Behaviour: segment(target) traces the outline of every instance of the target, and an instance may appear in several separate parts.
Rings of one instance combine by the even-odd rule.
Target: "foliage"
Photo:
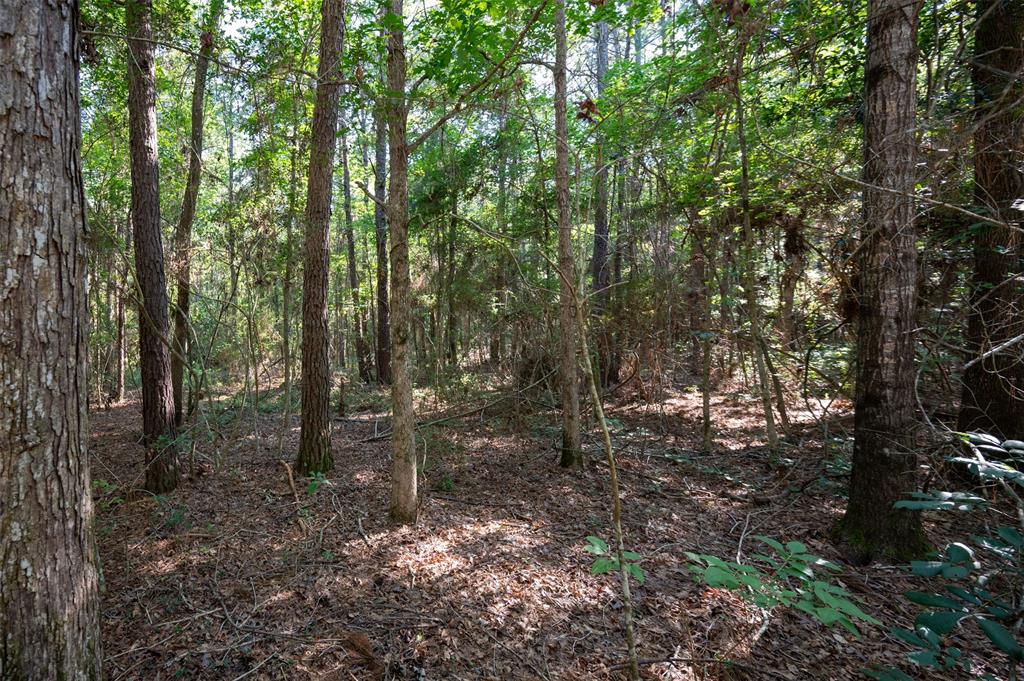
[[[715,556],[688,552],[689,568],[697,580],[711,587],[726,589],[735,593],[763,610],[769,611],[777,607],[794,608],[807,614],[826,626],[838,624],[856,636],[860,634],[857,623],[881,624],[878,620],[867,614],[857,605],[853,597],[837,579],[840,568],[833,563],[808,553],[805,545],[797,541],[790,541],[784,545],[770,537],[756,536],[755,538],[770,548],[774,555],[754,554],[747,564],[723,560]]]
[[[641,585],[646,581],[646,575],[639,563],[642,559],[641,555],[632,551],[622,551],[624,561],[620,564],[617,552],[611,549],[603,539],[595,536],[587,536],[587,542],[586,551],[596,556],[591,566],[591,574],[596,575],[619,571],[623,569]]]
[[[992,648],[1008,656],[1012,666],[1024,660],[1024,649],[1014,632],[1021,613],[1019,595],[1024,584],[1024,527],[1020,523],[1024,516],[1024,502],[1019,495],[1024,485],[1024,475],[1006,461],[1015,462],[1024,450],[1024,444],[1017,440],[1001,441],[987,433],[963,433],[960,440],[973,457],[951,457],[952,462],[965,466],[981,483],[999,486],[1016,505],[1018,525],[1004,525],[1003,516],[985,498],[969,492],[940,492],[918,493],[913,499],[897,502],[897,507],[916,510],[950,511],[991,516],[994,522],[986,522],[986,532],[949,544],[933,560],[913,562],[910,567],[912,574],[929,580],[929,590],[907,591],[904,598],[924,609],[915,617],[913,629],[895,628],[891,633],[914,649],[908,656],[915,665],[945,671],[959,668],[969,673],[973,671],[971,661],[957,641],[964,626],[975,625]],[[867,670],[874,679],[897,681],[906,677],[899,670]],[[1002,461],[988,460],[993,455],[1001,457]],[[996,679],[992,674],[984,674],[981,678]]]

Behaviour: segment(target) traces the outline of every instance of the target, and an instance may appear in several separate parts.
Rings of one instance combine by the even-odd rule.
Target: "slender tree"
[[[601,387],[606,387],[615,379],[610,374],[611,363],[609,329],[604,316],[608,308],[611,269],[609,265],[610,248],[608,166],[605,155],[605,142],[603,129],[598,128],[595,138],[594,211],[594,237],[592,267],[592,285],[595,293],[592,311],[595,320],[597,363]],[[610,27],[604,20],[597,23],[595,47],[596,65],[595,74],[597,95],[599,102],[604,93],[608,68]]]
[[[131,160],[131,208],[137,284],[141,298],[139,308],[139,330],[142,391],[143,433],[147,452],[145,489],[157,495],[172,490],[178,485],[178,464],[169,343],[168,303],[160,220],[160,205],[156,115],[155,52],[151,26],[152,0],[129,0],[126,7],[126,22],[128,33],[128,90],[129,140]]]
[[[916,112],[917,27],[922,1],[869,0],[864,115],[865,148],[863,209],[864,217],[858,266],[859,283],[853,467],[847,509],[836,530],[852,559],[861,563],[879,557],[901,558],[919,554],[925,546],[918,513],[894,508],[894,504],[915,490],[917,464],[913,438],[913,408],[916,253],[914,221],[915,168],[917,153],[914,131]]]
[[[555,182],[557,209],[560,287],[560,381],[563,425],[561,463],[562,467],[582,467],[583,461],[581,443],[575,327],[576,320],[574,287],[576,282],[570,222],[569,174],[568,167],[569,156],[566,99],[567,47],[565,0],[557,0],[555,21],[555,58],[554,75],[555,95],[554,99],[556,148]]]
[[[371,381],[369,349],[365,336],[364,327],[364,314],[360,298],[358,269],[354,236],[351,185],[348,154],[348,141],[346,136],[342,141],[343,186],[344,198],[345,226],[345,236],[347,248],[347,260],[348,282],[353,308],[353,320],[356,348],[358,371],[361,380],[367,383]]]
[[[1013,344],[1024,332],[1024,291],[1020,283],[1022,248],[1018,212],[1012,209],[1013,203],[1024,195],[1024,174],[1019,163],[1024,152],[1024,132],[1020,104],[1024,96],[1024,0],[982,0],[976,3],[977,19],[971,74],[974,90],[976,125],[974,136],[974,199],[984,213],[1003,225],[981,224],[974,242],[974,270],[967,335],[968,362],[990,353],[984,360],[973,362],[964,373],[959,429],[993,432],[1007,438],[1024,438],[1024,364]],[[994,350],[1008,343],[1012,344],[1001,351]]]
[[[403,0],[390,0],[390,16],[387,44],[387,96],[385,105],[388,130],[390,169],[387,214],[391,240],[390,260],[391,272],[390,312],[391,316],[391,359],[393,426],[392,440],[393,444],[392,485],[390,499],[390,516],[393,521],[401,523],[415,523],[418,510],[416,462],[414,432],[415,424],[409,354],[411,292],[408,235],[408,164],[409,148],[407,140],[406,59],[404,40],[404,13]]]
[[[385,206],[386,200],[388,137],[388,124],[381,106],[374,108],[375,151],[374,172],[374,192],[375,204],[374,215],[377,268],[376,288],[377,292],[376,349],[376,362],[378,382],[387,386],[392,381],[391,360],[391,327],[389,315],[388,288],[388,219]]]
[[[175,419],[176,425],[180,426],[183,421],[183,384],[184,366],[189,354],[189,316],[191,285],[191,265],[192,227],[195,216],[202,173],[202,153],[204,129],[204,110],[206,82],[209,62],[214,46],[214,37],[223,7],[223,0],[212,0],[204,29],[200,36],[200,50],[198,54],[191,102],[190,139],[188,150],[189,168],[181,211],[175,233],[175,250],[176,306],[174,312],[174,352],[171,358],[171,366]]]
[[[17,0],[0,0],[0,17],[17,18],[16,30],[0,30],[0,69],[4,75],[0,123],[0,269],[4,274],[0,303],[0,616],[0,678],[35,681],[100,679],[102,675],[98,611],[98,569],[94,535],[87,446],[87,327],[85,206],[80,156],[78,66],[79,60],[78,3],[67,0],[25,4]]]
[[[341,84],[339,71],[343,37],[344,0],[322,0],[318,78],[312,123],[305,218],[305,239],[302,312],[303,316],[301,383],[302,397],[300,443],[295,466],[300,473],[326,472],[333,466],[330,438],[330,381],[328,313],[329,269],[329,237],[335,145]]]

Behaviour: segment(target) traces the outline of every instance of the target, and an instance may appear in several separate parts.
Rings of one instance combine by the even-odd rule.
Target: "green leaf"
[[[718,566],[711,566],[705,572],[703,576],[704,581],[710,586],[715,587],[723,587],[731,590],[738,587],[739,583],[735,576],[730,572]]]
[[[1017,642],[1012,633],[1000,624],[991,620],[980,618],[976,618],[978,625],[990,640],[1001,650],[1009,655],[1015,660],[1020,661],[1024,660],[1024,649]]]
[[[588,536],[586,538],[589,543],[585,550],[596,555],[603,555],[608,553],[608,546],[605,541],[595,536]]]
[[[635,578],[640,585],[644,584],[646,579],[645,573],[641,567],[634,563],[626,563],[626,570],[628,574]]]
[[[591,575],[597,575],[607,573],[616,570],[618,565],[616,559],[612,558],[599,558],[593,562],[591,569]]]
[[[919,628],[924,627],[940,635],[944,635],[950,633],[958,624],[963,615],[959,612],[941,611],[921,613],[915,620],[915,628]]]
[[[903,594],[913,603],[927,607],[944,608],[952,610],[959,610],[962,605],[955,600],[936,594],[922,592],[910,591]]]
[[[914,575],[926,577],[932,577],[938,575],[946,564],[941,561],[911,561],[911,570]]]

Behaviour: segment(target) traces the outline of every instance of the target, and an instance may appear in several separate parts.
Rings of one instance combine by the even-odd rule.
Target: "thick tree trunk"
[[[375,209],[375,224],[377,267],[377,276],[376,362],[378,383],[386,385],[392,382],[390,328],[388,290],[388,220],[384,206],[386,198],[388,136],[387,121],[379,105],[374,111],[375,137],[375,183],[374,187]]]
[[[317,86],[312,125],[305,219],[305,241],[303,283],[303,318],[301,379],[302,395],[300,440],[295,469],[302,474],[329,471],[333,465],[330,437],[330,376],[328,314],[329,266],[329,237],[332,191],[332,183],[340,90],[340,64],[343,36],[344,0],[322,0],[321,12],[322,16]]]
[[[139,331],[142,384],[143,433],[147,451],[146,490],[157,495],[173,490],[178,485],[178,463],[170,362],[168,304],[160,221],[160,201],[155,96],[155,45],[152,41],[151,18],[151,0],[130,0],[127,4],[126,20],[129,38],[128,82],[129,137],[131,157],[131,197],[136,276],[141,294]]]
[[[417,480],[414,432],[415,424],[410,366],[408,354],[411,311],[411,293],[408,236],[408,165],[406,81],[406,58],[404,42],[404,15],[403,0],[390,0],[390,12],[395,18],[395,24],[388,33],[387,50],[387,89],[389,93],[386,102],[390,159],[389,188],[387,204],[388,220],[391,236],[391,368],[392,372],[393,444],[392,483],[390,499],[390,518],[397,523],[415,523],[418,511]]]
[[[84,681],[102,678],[98,612],[98,575],[87,451],[87,329],[85,207],[80,160],[77,3],[63,0],[41,3],[0,0],[0,17],[16,22],[0,28],[0,71],[5,81],[0,106],[0,188],[0,269],[6,276],[0,295],[0,638],[0,678],[39,681],[54,679]]]
[[[866,152],[863,180],[872,187],[864,191],[864,223],[860,248],[854,455],[848,506],[835,532],[854,561],[865,562],[877,557],[903,559],[921,553],[925,545],[918,513],[894,508],[895,502],[907,498],[916,488],[913,405],[916,255],[914,221],[915,164],[917,159],[915,128],[918,13],[922,3],[899,0],[869,0],[864,131]]]
[[[974,138],[974,198],[983,213],[1008,225],[982,225],[974,244],[974,270],[967,336],[968,361],[1024,333],[1024,291],[1020,284],[1022,245],[1020,233],[1020,213],[1010,207],[1024,193],[1024,175],[1019,164],[1024,153],[1024,127],[1019,106],[1024,94],[1024,0],[985,0],[977,2],[978,23],[975,35],[975,54],[972,67],[977,123]],[[963,375],[962,403],[957,428],[992,432],[1006,438],[1024,437],[1024,367],[1019,344],[971,366]]]
[[[554,100],[556,145],[555,176],[557,209],[560,282],[560,381],[563,425],[561,463],[562,467],[582,467],[583,463],[581,444],[576,347],[576,315],[573,289],[577,284],[573,254],[570,219],[569,172],[569,156],[566,103],[567,44],[566,27],[566,0],[558,0],[555,21],[555,65],[554,74],[555,96]]]
[[[184,415],[183,382],[184,366],[189,354],[189,322],[192,227],[196,210],[201,179],[205,91],[209,60],[213,50],[215,33],[223,6],[222,0],[212,0],[207,25],[200,38],[201,44],[197,60],[191,106],[191,129],[189,149],[189,168],[181,211],[175,233],[175,243],[176,307],[174,313],[174,352],[171,357],[171,367],[175,420],[177,426],[182,424]]]

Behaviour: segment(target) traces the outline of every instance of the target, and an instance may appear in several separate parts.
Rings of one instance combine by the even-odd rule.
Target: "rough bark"
[[[0,678],[46,681],[51,679],[88,680],[101,678],[102,657],[99,640],[97,568],[87,450],[87,328],[85,207],[80,160],[78,69],[79,56],[77,3],[66,0],[40,3],[0,0],[0,67],[4,84],[0,104],[0,269],[5,275],[0,291],[0,642]]]
[[[555,21],[555,62],[554,77],[555,93],[554,102],[556,147],[555,176],[557,211],[560,284],[560,382],[563,429],[562,438],[561,465],[565,467],[582,467],[583,463],[581,444],[575,326],[575,297],[573,289],[576,285],[575,268],[571,242],[570,212],[566,94],[567,48],[565,0],[558,0]]]
[[[184,415],[183,383],[184,365],[189,355],[189,323],[192,228],[196,210],[201,179],[205,91],[209,60],[213,52],[214,36],[223,6],[222,0],[212,0],[206,27],[201,34],[191,102],[190,139],[188,151],[189,167],[181,210],[175,233],[175,245],[176,305],[174,313],[174,352],[171,357],[171,369],[175,419],[176,425],[181,426]]]
[[[405,95],[407,74],[404,40],[403,0],[390,0],[390,12],[396,22],[388,33],[387,50],[387,88],[389,95],[386,100],[390,162],[387,214],[391,237],[390,263],[391,267],[391,358],[393,425],[392,441],[393,447],[392,482],[390,501],[390,518],[397,523],[415,523],[418,511],[417,480],[414,432],[415,422],[408,348],[409,344],[411,295],[408,236],[408,145],[406,140],[408,107]]]
[[[1024,332],[1024,291],[1020,283],[1022,244],[1020,233],[1020,213],[1010,207],[1024,193],[1024,177],[1019,164],[1024,151],[1024,126],[1020,101],[1024,98],[1024,44],[1024,0],[985,0],[977,3],[978,20],[972,69],[977,125],[974,135],[974,199],[979,211],[1008,225],[982,225],[974,243],[974,269],[967,335],[967,360],[972,360]],[[990,431],[1008,439],[1024,436],[1024,363],[1018,346],[993,355],[969,368],[963,375],[962,402],[958,420],[958,429]]]
[[[129,37],[128,83],[129,138],[131,161],[131,204],[136,275],[140,294],[139,327],[144,445],[147,449],[146,490],[157,495],[173,490],[178,484],[178,465],[169,344],[168,303],[160,222],[160,199],[155,96],[155,58],[151,24],[151,0],[131,0],[127,3],[126,22]]]
[[[340,91],[339,61],[341,57],[345,0],[323,0],[321,7],[321,29],[317,85],[311,133],[310,156],[304,222],[305,237],[302,310],[303,316],[301,384],[302,394],[300,439],[296,468],[301,474],[329,471],[333,465],[330,438],[330,383],[328,305],[329,275],[329,236],[332,194],[332,184]]]
[[[922,3],[899,0],[869,0],[864,131],[865,135],[864,181],[873,188],[864,190],[864,218],[858,265],[859,278],[854,450],[848,507],[835,532],[853,561],[864,562],[877,558],[903,559],[921,553],[925,545],[918,513],[894,508],[894,502],[907,498],[916,488],[916,457],[913,438],[913,405],[916,256],[914,220],[916,84],[918,14]]]
[[[375,230],[377,265],[377,278],[376,361],[378,382],[385,385],[392,382],[390,339],[390,327],[388,293],[388,225],[386,211],[384,205],[386,198],[388,135],[387,121],[380,107],[376,107],[374,111],[375,139],[375,183],[374,187],[375,209]]]

